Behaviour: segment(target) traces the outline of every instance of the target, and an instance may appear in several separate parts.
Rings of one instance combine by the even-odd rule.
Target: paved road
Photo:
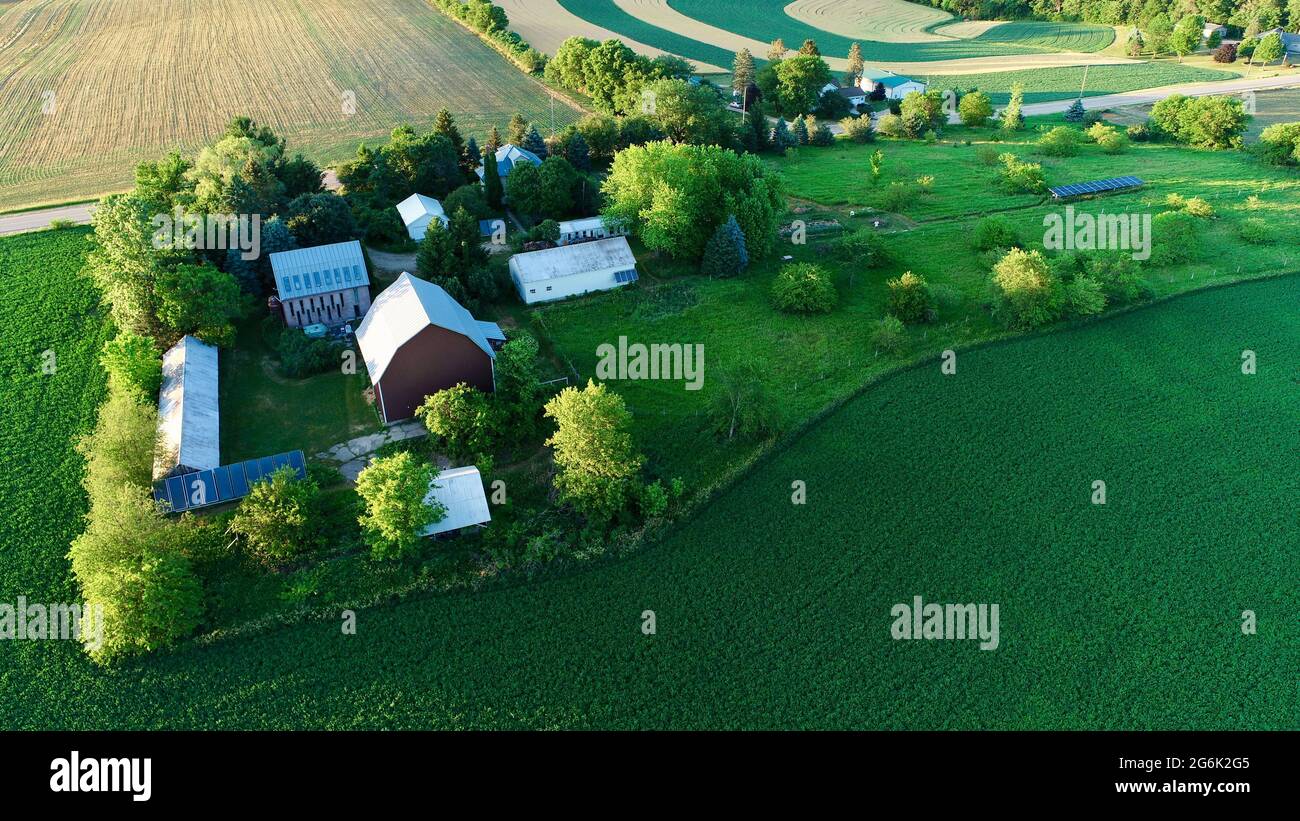
[[[10,234],[43,229],[49,227],[50,223],[57,220],[65,220],[82,225],[90,223],[95,203],[91,202],[77,205],[61,206],[6,215],[0,215],[0,235]],[[339,190],[340,184],[334,172],[326,170],[322,176],[323,183],[328,190]]]
[[[0,216],[0,235],[16,233],[46,228],[54,220],[65,220],[80,224],[89,224],[94,203],[86,203],[78,205],[64,206]]]
[[[1293,75],[1255,79],[1245,78],[1234,80],[1175,85],[1100,96],[1084,97],[1084,104],[1088,109],[1108,108],[1155,103],[1171,95],[1198,96],[1229,94],[1239,94],[1246,91],[1255,91],[1300,86],[1300,75]],[[1065,112],[1074,101],[1072,99],[1023,105],[1023,113],[1027,116]]]

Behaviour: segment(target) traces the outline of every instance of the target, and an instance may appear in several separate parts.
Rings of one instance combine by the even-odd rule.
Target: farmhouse
[[[625,237],[620,236],[514,255],[509,262],[511,277],[522,300],[527,304],[556,300],[571,296],[621,287],[637,279],[636,261]]]
[[[1229,33],[1227,27],[1221,24],[1207,21],[1204,26],[1203,31],[1203,37],[1207,40],[1217,33],[1221,39]]]
[[[500,147],[495,154],[499,176],[504,182],[515,165],[524,162],[537,166],[542,165],[542,160],[531,152],[512,144],[508,143]],[[480,180],[485,179],[485,166],[480,165],[477,169],[477,174]]]
[[[506,339],[496,323],[478,321],[441,287],[403,272],[396,281],[379,295],[358,328],[356,337],[374,389],[376,404],[385,424],[412,417],[425,397],[463,382],[486,392],[494,391],[494,352]]]
[[[360,243],[354,241],[274,253],[270,257],[280,307],[287,325],[296,328],[314,324],[335,325],[358,319],[370,308],[369,279]]]
[[[417,242],[423,240],[429,225],[435,219],[446,225],[448,221],[441,203],[437,200],[421,194],[413,194],[396,206],[405,225],[410,239]]]
[[[876,84],[880,84],[883,88],[887,99],[896,100],[901,100],[908,94],[913,92],[924,93],[927,89],[926,83],[904,76],[889,74],[872,77],[864,75],[859,82],[860,88],[869,93],[874,90]]]
[[[219,428],[218,352],[216,347],[187,334],[163,355],[158,421],[159,448],[154,467],[154,478],[159,479],[186,473],[216,468],[220,465]]]
[[[855,107],[865,105],[868,99],[868,93],[869,89],[856,85],[846,86],[842,87],[836,83],[827,83],[821,90],[822,95],[829,93],[835,93],[840,95],[848,102],[851,107]]]
[[[1282,42],[1283,54],[1284,59],[1293,59],[1300,58],[1300,33],[1288,33],[1281,27],[1274,27],[1276,28],[1261,32],[1258,37],[1262,38],[1275,34],[1279,36]]]
[[[560,222],[558,244],[565,245],[597,239],[603,239],[616,236],[625,236],[627,232],[624,226],[607,224],[601,216]]]
[[[431,524],[421,531],[420,536],[434,536],[488,523],[491,519],[487,500],[479,471],[474,465],[443,470],[431,483],[424,501],[426,505],[436,500],[447,510],[442,521]]]

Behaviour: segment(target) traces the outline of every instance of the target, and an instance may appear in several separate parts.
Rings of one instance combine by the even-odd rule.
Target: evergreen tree
[[[1079,123],[1083,121],[1085,114],[1085,108],[1081,99],[1076,99],[1067,110],[1064,115],[1065,121],[1071,123]]]
[[[507,133],[509,142],[517,146],[522,146],[530,126],[521,113],[516,112],[512,117],[508,125]]]
[[[733,63],[733,76],[732,89],[739,94],[744,94],[749,86],[754,82],[756,71],[753,56],[747,48],[736,53]]]
[[[1024,127],[1024,118],[1021,110],[1023,102],[1023,85],[1019,83],[1013,83],[1011,90],[1011,96],[1007,106],[1002,113],[1001,125],[1004,130],[1011,131],[1017,131]]]
[[[586,171],[591,169],[590,151],[587,142],[580,133],[575,131],[568,142],[565,157],[575,169]]]
[[[474,137],[470,137],[466,143],[462,156],[462,168],[465,172],[467,181],[473,182],[477,180],[476,169],[481,163],[482,153]]]
[[[803,43],[799,51],[800,55],[811,56],[821,56],[820,50],[813,39],[806,39]]]
[[[845,78],[846,85],[856,85],[864,70],[864,61],[862,51],[859,43],[855,42],[851,45],[848,57],[848,68]]]
[[[493,124],[484,147],[485,152],[495,153],[503,144],[502,138],[499,129]]]
[[[545,160],[549,153],[545,141],[535,127],[530,126],[520,147],[534,154],[540,159]]]
[[[774,152],[780,155],[784,156],[792,141],[787,122],[784,117],[780,117],[771,132],[769,139],[770,145]]]
[[[419,244],[416,260],[416,273],[420,278],[430,281],[436,281],[443,278],[455,278],[457,266],[452,236],[446,225],[440,219],[433,219],[429,223],[424,237]]]
[[[805,119],[801,117],[796,117],[791,132],[791,139],[793,144],[799,146],[804,146],[808,144],[809,134]]]
[[[783,59],[787,51],[783,39],[778,38],[772,41],[767,57],[767,60],[771,62]]]
[[[705,248],[701,269],[704,275],[719,278],[733,277],[744,271],[747,267],[749,261],[745,237],[734,215],[719,226]]]
[[[452,144],[458,157],[464,155],[465,144],[462,136],[449,110],[444,107],[436,113],[432,133],[446,137]]]
[[[491,208],[499,211],[502,207],[504,193],[504,188],[499,173],[495,152],[489,151],[484,154],[484,184],[487,201]]]

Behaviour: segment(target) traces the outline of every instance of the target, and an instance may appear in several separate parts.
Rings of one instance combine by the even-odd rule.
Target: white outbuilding
[[[514,255],[509,262],[511,277],[522,300],[527,304],[550,301],[597,291],[619,288],[637,280],[636,260],[625,237],[620,236]]]
[[[432,220],[436,219],[446,225],[448,221],[441,203],[435,199],[418,193],[412,195],[399,203],[396,207],[406,227],[409,236],[413,241],[420,242],[424,237],[428,227]]]
[[[187,334],[163,355],[162,382],[159,394],[158,427],[159,448],[155,457],[154,479],[217,468],[220,464],[218,369],[218,348]]]
[[[440,521],[428,526],[421,531],[421,536],[432,536],[488,523],[491,519],[487,500],[479,471],[475,465],[444,470],[432,481],[424,501],[427,506],[437,500],[446,510],[445,517]]]
[[[565,245],[581,242],[618,236],[624,236],[628,233],[622,225],[615,223],[608,223],[601,216],[560,222],[558,244]]]

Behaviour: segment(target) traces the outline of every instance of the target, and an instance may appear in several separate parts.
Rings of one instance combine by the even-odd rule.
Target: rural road
[[[91,202],[73,205],[60,206],[5,215],[0,215],[0,236],[10,234],[47,228],[55,220],[65,220],[80,225],[89,224],[95,203]],[[333,171],[326,170],[322,175],[322,182],[328,190],[338,190],[341,186]]]

